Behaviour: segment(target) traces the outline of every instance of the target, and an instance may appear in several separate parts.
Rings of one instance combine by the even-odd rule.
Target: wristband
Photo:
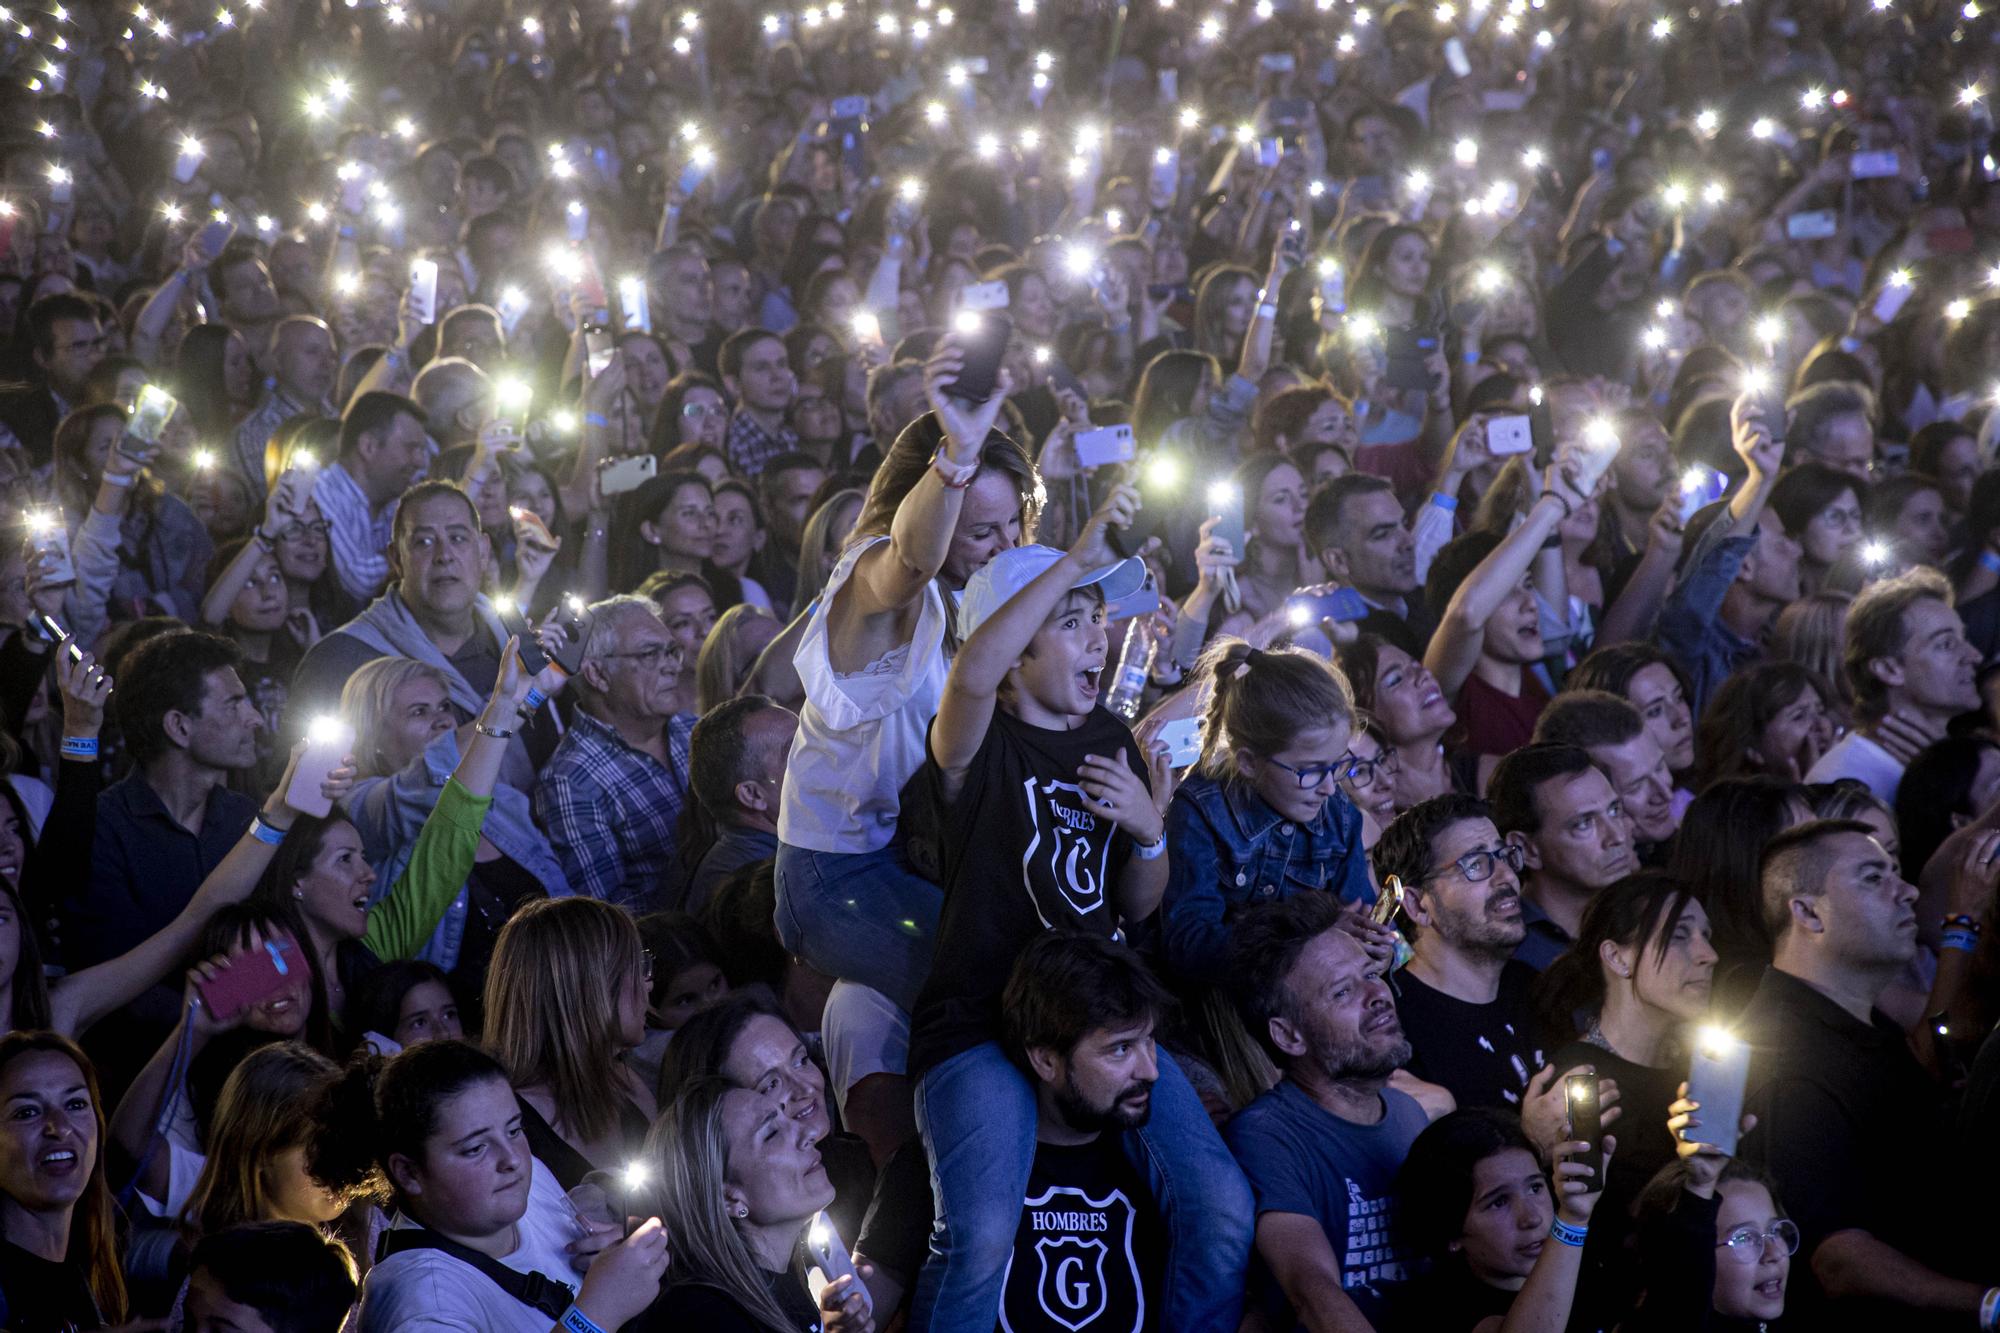
[[[951,461],[947,455],[945,445],[941,443],[933,457],[932,465],[946,489],[965,490],[972,482],[978,473],[980,464],[977,458],[968,463],[958,464]]]
[[[258,841],[267,845],[276,846],[282,843],[288,831],[269,823],[260,812],[253,818],[249,831],[252,837]]]
[[[62,757],[72,759],[93,760],[99,757],[99,739],[95,737],[79,737],[63,736],[60,743],[60,750]]]
[[[602,413],[589,413],[584,418],[585,424],[597,428],[608,428],[608,419]]]
[[[134,477],[129,474],[115,474],[107,471],[101,474],[100,480],[101,484],[109,484],[121,488],[131,486]]]
[[[1278,312],[1276,304],[1264,303],[1257,306],[1256,313],[1259,318],[1274,320]]]
[[[1482,358],[1481,352],[1477,350],[1462,352],[1462,362],[1467,366],[1477,366]]]
[[[478,734],[496,739],[511,740],[516,734],[515,730],[497,728],[489,726],[483,722],[475,722],[475,730]]]
[[[1960,929],[1949,929],[1942,933],[1941,948],[1959,950],[1969,953],[1975,953],[1978,947],[1979,937],[1977,933]]]
[[[1980,551],[1977,559],[1981,568],[1996,574],[2000,574],[2000,554],[1988,549]]]
[[[1979,1328],[1985,1332],[2000,1327],[2000,1287],[1986,1289],[1979,1306]]]
[[[341,239],[353,239],[356,234],[356,228],[350,224],[342,224],[337,229],[337,236]]]
[[[268,552],[274,549],[274,539],[262,529],[261,523],[253,527],[251,537],[264,550]]]
[[[604,1329],[593,1321],[573,1303],[565,1310],[557,1325],[567,1333],[607,1333]]]
[[[1552,531],[1544,541],[1539,549],[1544,551],[1560,549],[1563,540],[1560,531]]]
[[[1166,849],[1166,840],[1164,831],[1160,838],[1151,844],[1135,844],[1133,853],[1136,858],[1143,861],[1153,860],[1163,855]]]
[[[537,711],[547,700],[548,696],[536,687],[531,686],[524,697],[522,704],[523,710],[530,713]]]
[[[1575,1247],[1582,1247],[1587,1239],[1588,1226],[1574,1226],[1565,1222],[1558,1216],[1552,1219],[1550,1234],[1553,1239],[1566,1246]]]

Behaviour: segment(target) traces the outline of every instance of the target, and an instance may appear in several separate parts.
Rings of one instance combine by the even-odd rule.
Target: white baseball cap
[[[1000,552],[970,578],[958,600],[958,630],[961,640],[969,639],[980,625],[1002,606],[1064,557],[1065,552],[1048,546],[1027,545]],[[1151,574],[1143,561],[1129,557],[1089,572],[1072,585],[1072,590],[1096,586],[1101,588],[1108,607],[1144,589]]]

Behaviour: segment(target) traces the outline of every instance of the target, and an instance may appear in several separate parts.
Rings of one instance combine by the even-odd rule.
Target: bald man
[[[267,489],[266,448],[273,434],[288,420],[300,415],[335,417],[329,397],[338,378],[339,362],[332,331],[322,319],[298,314],[278,321],[266,359],[272,383],[263,403],[239,425],[233,443],[232,459],[260,508]]]

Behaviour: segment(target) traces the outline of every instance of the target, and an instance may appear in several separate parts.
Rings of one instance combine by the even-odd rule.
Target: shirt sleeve
[[[573,889],[605,901],[618,902],[624,879],[624,859],[607,803],[594,799],[594,788],[580,783],[561,765],[545,769],[534,791],[534,809]]]
[[[92,644],[108,623],[107,605],[119,568],[119,552],[122,541],[122,522],[118,517],[100,513],[93,506],[78,527],[72,542],[71,557],[76,580],[63,601],[72,635],[79,644]]]
[[[1228,969],[1229,930],[1225,923],[1226,904],[1218,884],[1223,859],[1213,830],[1193,801],[1177,797],[1170,803],[1166,825],[1167,841],[1171,850],[1168,881],[1162,903],[1163,940],[1169,969],[1190,981],[1209,983],[1223,981]]]
[[[1325,1228],[1328,1221],[1309,1176],[1310,1162],[1290,1136],[1273,1131],[1277,1117],[1259,1107],[1230,1121],[1224,1136],[1253,1190],[1256,1213],[1294,1213],[1314,1218]]]
[[[1411,524],[1415,564],[1415,577],[1420,588],[1424,583],[1431,564],[1439,550],[1455,536],[1457,499],[1434,492],[1419,509]]]
[[[1722,607],[1724,598],[1756,540],[1754,536],[1722,536],[1712,528],[1697,545],[1682,576],[1664,601],[1656,623],[1657,642],[1665,652],[1685,664],[1698,660]],[[1718,525],[1730,522],[1727,516],[1715,520]]]
[[[493,798],[475,796],[453,778],[447,782],[412,851],[410,861],[388,894],[370,910],[363,942],[377,958],[386,962],[411,957],[425,944],[473,869],[484,820]]]

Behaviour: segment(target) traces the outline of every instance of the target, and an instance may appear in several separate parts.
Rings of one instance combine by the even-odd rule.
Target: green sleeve
[[[421,831],[405,869],[390,890],[370,911],[363,943],[381,962],[396,961],[414,956],[429,939],[474,868],[481,830],[493,798],[474,796],[454,778],[448,779]]]

